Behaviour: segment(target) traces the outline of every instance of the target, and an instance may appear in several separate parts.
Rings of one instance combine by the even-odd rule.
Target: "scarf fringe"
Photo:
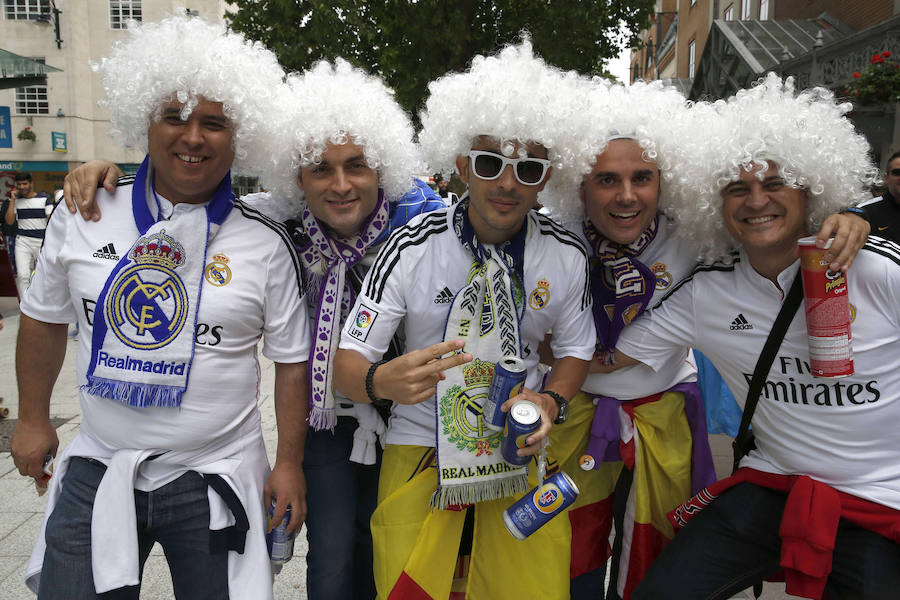
[[[139,407],[164,407],[175,408],[180,407],[181,399],[184,389],[176,386],[156,385],[122,381],[92,376],[87,384],[80,387],[89,394],[113,400],[128,406]]]
[[[337,416],[335,408],[326,408],[318,406],[313,406],[308,419],[309,424],[315,431],[329,430],[333,431],[337,423]]]
[[[522,494],[528,490],[527,472],[516,476],[482,482],[456,485],[443,485],[433,494],[430,503],[433,508],[444,509],[453,505],[470,505],[485,501],[489,501]]]

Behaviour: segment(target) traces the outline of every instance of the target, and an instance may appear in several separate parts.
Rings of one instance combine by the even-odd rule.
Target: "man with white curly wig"
[[[725,598],[782,572],[790,594],[808,598],[893,598],[900,581],[900,455],[894,424],[900,416],[900,380],[895,349],[900,341],[900,246],[872,236],[856,257],[850,272],[831,271],[846,282],[851,305],[855,373],[843,379],[821,379],[811,376],[804,311],[794,315],[767,375],[752,421],[756,443],[733,476],[708,487],[669,515],[678,532],[635,590],[631,598]],[[778,313],[798,278],[797,240],[815,231],[830,212],[865,199],[878,174],[868,157],[868,145],[845,116],[850,106],[836,103],[832,93],[820,88],[796,93],[792,82],[771,74],[754,87],[715,105],[699,104],[692,109],[693,136],[676,166],[679,179],[673,182],[670,209],[679,221],[680,234],[698,240],[709,258],[735,248],[739,252],[729,260],[698,268],[652,309],[624,330],[616,347],[618,365],[641,363],[657,372],[689,346],[701,350],[712,360],[738,398],[746,397],[754,368]]]
[[[305,490],[301,466],[306,420],[306,362],[310,345],[300,263],[286,231],[232,197],[230,168],[258,169],[251,158],[269,155],[262,131],[283,72],[272,53],[219,26],[182,16],[134,27],[95,68],[101,75],[113,127],[123,144],[148,150],[136,176],[120,179],[112,191],[98,190],[95,201],[105,211],[103,221],[84,220],[59,210],[51,217],[32,287],[23,299],[17,354],[21,415],[12,446],[19,471],[47,487],[47,460],[57,453],[58,438],[48,419],[51,390],[65,353],[67,321],[79,323],[78,371],[83,419],[77,437],[57,458],[45,520],[26,572],[27,583],[42,598],[138,598],[142,568],[154,543],[160,543],[170,564],[175,596],[195,598],[272,598],[272,575],[265,539],[267,510],[272,504],[275,523],[292,507],[288,530],[299,530],[305,515]],[[278,428],[276,463],[270,474],[257,406],[258,386],[257,342],[263,338],[263,354],[275,362],[275,409]]]
[[[524,540],[517,540],[504,528],[502,512],[537,482],[534,460],[554,422],[565,420],[565,407],[582,383],[594,344],[584,248],[575,237],[533,209],[557,159],[555,137],[562,115],[556,100],[570,97],[575,76],[550,67],[534,54],[527,40],[490,57],[476,56],[467,72],[446,75],[430,84],[419,140],[431,168],[446,174],[455,167],[469,191],[455,206],[423,216],[395,233],[379,253],[342,333],[335,384],[357,402],[368,403],[384,397],[394,402],[379,486],[379,503],[372,519],[376,583],[380,597],[448,598],[452,590],[473,598],[527,597],[568,598],[568,522],[558,517]],[[506,410],[525,399],[538,406],[542,424],[516,452],[525,468],[505,462],[499,448],[502,434],[486,427],[483,405],[495,364],[506,356],[519,360],[528,375],[523,389],[503,404]],[[555,331],[554,348],[559,357],[549,381],[541,388],[537,348],[549,328]],[[409,353],[386,361],[388,342],[402,321]],[[559,467],[550,459],[548,472]]]
[[[597,370],[614,359],[618,336],[636,317],[661,299],[676,282],[689,275],[697,260],[699,246],[691,239],[677,236],[678,224],[668,215],[671,182],[680,173],[672,166],[682,160],[692,138],[687,101],[679,92],[660,83],[637,83],[628,87],[597,79],[585,83],[582,106],[570,121],[570,136],[563,144],[567,159],[553,180],[554,191],[548,204],[557,214],[574,218],[572,229],[581,233],[590,251],[594,320],[598,339]],[[573,576],[597,568],[592,577],[602,575],[608,552],[606,541],[614,515],[616,531],[609,596],[628,599],[650,564],[674,535],[664,515],[715,479],[693,352],[689,350],[655,371],[641,364],[610,374],[590,373],[581,392],[572,402],[571,423],[551,436],[552,445],[571,462],[569,470],[583,491],[569,514],[573,527]],[[864,241],[869,226],[857,216],[834,216],[820,234],[825,239],[836,230],[841,243],[850,239],[852,255]],[[729,393],[722,399],[720,380],[714,370],[705,374],[704,402],[738,408]],[[573,596],[596,597],[588,576],[573,581]],[[842,256],[836,244],[833,253]]]
[[[445,207],[443,202],[430,187],[413,176],[423,170],[411,122],[384,82],[338,58],[332,63],[322,60],[305,72],[290,75],[271,101],[266,129],[271,143],[271,160],[257,162],[261,181],[270,191],[252,194],[241,199],[273,218],[286,221],[308,277],[306,295],[314,338],[309,357],[309,425],[303,460],[304,473],[311,492],[307,498],[307,591],[312,600],[372,598],[375,594],[372,570],[372,545],[369,522],[376,503],[381,452],[376,440],[384,435],[387,406],[356,405],[332,388],[333,359],[341,328],[368,269],[389,234],[419,214]],[[66,176],[74,198],[96,188],[98,180],[109,186],[117,169],[111,162],[93,161]],[[97,207],[79,202],[83,217],[99,214]],[[391,352],[397,356],[403,347],[402,335],[391,341]]]
[[[410,119],[396,101],[392,91],[380,80],[338,58],[333,64],[322,60],[304,73],[289,77],[278,103],[276,148],[280,148],[266,180],[273,182],[275,196],[300,197],[299,216],[288,223],[309,278],[307,298],[314,338],[310,353],[310,424],[303,464],[309,488],[307,530],[309,544],[307,586],[311,600],[375,598],[369,522],[376,505],[381,452],[376,439],[384,435],[385,422],[372,404],[356,404],[332,389],[333,363],[341,330],[367,272],[390,233],[417,215],[445,207],[443,202],[431,188],[413,176],[423,171]],[[391,353],[402,353],[403,338],[391,339]]]

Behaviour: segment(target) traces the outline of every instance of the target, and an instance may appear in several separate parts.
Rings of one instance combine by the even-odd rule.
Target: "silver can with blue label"
[[[290,521],[292,511],[290,506],[287,507],[285,514],[281,522],[277,525],[273,525],[273,518],[275,506],[275,501],[273,500],[268,510],[266,541],[268,553],[272,564],[280,566],[291,560],[293,556],[295,533],[287,533],[287,526]]]

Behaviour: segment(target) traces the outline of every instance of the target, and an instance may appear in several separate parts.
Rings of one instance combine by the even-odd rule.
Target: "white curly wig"
[[[544,145],[555,168],[559,165],[558,147],[562,134],[562,116],[569,112],[566,107],[577,101],[578,77],[575,72],[565,72],[549,65],[534,54],[530,40],[526,38],[520,44],[507,46],[497,54],[487,57],[480,55],[475,56],[468,71],[445,75],[429,84],[429,96],[421,116],[422,129],[419,134],[419,143],[430,170],[448,175],[454,171],[457,156],[467,154],[476,138],[484,135],[499,139],[502,153],[511,157],[515,142],[523,143],[532,142]]]
[[[656,162],[661,172],[660,208],[664,210],[668,200],[668,182],[672,177],[670,170],[677,154],[681,152],[681,141],[685,133],[688,105],[683,95],[672,87],[666,87],[658,81],[648,83],[637,82],[627,87],[599,77],[581,82],[580,102],[570,104],[571,114],[565,116],[565,134],[558,149],[562,163],[549,183],[551,193],[547,205],[564,220],[582,219],[584,211],[578,193],[578,188],[594,166],[597,156],[604,153],[611,139],[632,138],[643,148],[645,160]]]
[[[101,75],[107,98],[100,104],[109,110],[113,135],[125,146],[147,151],[148,131],[152,119],[158,119],[162,105],[173,100],[184,103],[182,118],[187,118],[196,106],[200,97],[223,104],[223,112],[234,125],[235,170],[250,172],[258,170],[262,161],[271,154],[270,142],[263,132],[266,121],[271,118],[273,99],[285,75],[274,54],[257,42],[251,42],[220,25],[185,16],[172,16],[155,23],[130,23],[126,38],[114,44],[109,56],[90,66]]]
[[[739,91],[734,97],[713,104],[699,103],[691,107],[690,128],[694,133],[684,141],[684,161],[672,167],[675,176],[671,183],[673,194],[670,210],[680,224],[677,235],[701,243],[701,259],[714,261],[739,246],[726,229],[722,216],[721,190],[729,183],[738,179],[741,169],[759,169],[761,179],[769,161],[776,164],[787,185],[807,190],[809,199],[807,206],[807,227],[810,232],[817,231],[826,217],[842,208],[870,198],[868,188],[878,181],[879,173],[869,156],[869,144],[845,115],[852,108],[849,103],[838,104],[832,92],[823,88],[813,88],[796,94],[792,77],[783,80],[774,73],[770,73],[749,89]]]
[[[285,149],[274,156],[274,161],[263,175],[263,180],[285,198],[303,198],[296,184],[299,168],[313,165],[320,162],[328,144],[340,145],[351,142],[362,147],[367,164],[378,172],[380,186],[389,200],[397,200],[414,186],[414,176],[424,170],[413,138],[414,130],[409,117],[395,100],[393,91],[378,78],[350,65],[339,57],[333,64],[322,60],[303,73],[289,75],[281,91],[272,123],[276,125],[276,147]]]

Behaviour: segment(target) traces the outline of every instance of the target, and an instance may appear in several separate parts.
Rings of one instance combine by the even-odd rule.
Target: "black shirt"
[[[861,207],[865,212],[868,220],[871,226],[870,234],[890,240],[896,243],[900,244],[900,204],[889,192],[885,192],[881,199]]]

